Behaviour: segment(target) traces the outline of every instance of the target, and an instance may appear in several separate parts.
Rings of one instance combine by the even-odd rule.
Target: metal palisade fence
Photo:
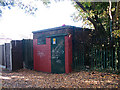
[[[76,49],[77,45],[74,45],[73,50],[73,70],[77,71],[84,70],[92,70],[103,71],[112,73],[116,73],[119,74],[120,72],[120,38],[111,38],[113,39],[108,42],[104,42],[104,43],[102,42],[98,44],[97,43],[97,39],[94,39],[94,41],[90,43],[82,42],[77,46],[79,46],[79,50],[77,47]]]

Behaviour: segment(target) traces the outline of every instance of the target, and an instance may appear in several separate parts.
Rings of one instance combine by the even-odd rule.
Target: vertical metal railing
[[[81,43],[80,45],[80,49],[75,49],[75,54],[74,61],[73,65],[74,63],[74,69],[77,70],[85,70],[86,64],[86,62],[90,61],[88,62],[91,62],[89,64],[90,70],[95,70],[107,72],[114,73],[120,73],[120,43],[119,41],[120,39],[116,40],[116,38],[110,46],[110,43],[105,44],[107,43],[105,43],[100,45],[93,45],[92,47],[88,48],[87,49],[91,49],[89,51],[89,53],[86,52],[86,43]],[[89,55],[90,59],[87,59],[86,55],[86,53],[89,54],[88,57]],[[89,60],[87,61],[85,60]]]

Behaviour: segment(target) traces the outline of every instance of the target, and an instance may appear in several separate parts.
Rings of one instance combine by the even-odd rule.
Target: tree
[[[29,15],[34,15],[35,13],[38,9],[35,5],[32,5],[33,1],[34,3],[38,3],[39,1],[39,0],[29,0],[29,2],[27,4],[22,1],[18,0],[0,0],[0,16],[2,16],[2,10],[6,8],[4,7],[6,7],[10,9],[15,6],[20,8],[21,10],[22,8],[25,12],[26,13],[31,14]],[[40,1],[41,2],[45,5],[47,5],[47,4],[51,2],[49,0],[45,0],[44,2],[44,0],[40,0]]]
[[[108,37],[106,38],[110,37],[110,23],[109,8],[109,2],[83,2],[75,1],[75,5],[76,9],[80,12],[79,13],[76,17],[80,17],[81,16],[85,18],[82,20],[87,21],[89,21],[91,25],[91,23],[92,23],[95,29],[96,35],[92,35],[98,38],[102,38],[103,36],[103,38]],[[115,16],[116,11],[117,7],[116,8],[117,2],[112,2],[111,11],[112,17]],[[80,19],[78,18],[77,18],[78,20]]]
[[[117,3],[116,12],[114,17],[113,18],[113,27],[114,31],[112,32],[114,37],[117,37],[115,38],[120,37],[120,1],[118,2]]]
[[[14,0],[0,0],[0,16],[2,16],[2,8],[7,7],[10,9],[11,9],[11,6],[14,6]]]
[[[109,6],[109,2],[79,2],[79,0],[74,0],[74,5],[79,12],[79,14],[75,14],[74,19],[80,20],[79,19],[82,17],[84,21],[84,26],[86,25],[85,23],[88,23],[91,27],[93,24],[96,34],[96,36],[103,37],[107,35],[108,36],[110,36],[111,32],[110,34],[110,22],[109,9],[110,11]],[[17,6],[25,11],[25,13],[27,13],[33,15],[34,15],[38,8],[34,5],[30,4],[34,2],[39,3],[39,0],[30,0],[30,3],[26,4],[22,1],[18,0],[1,0],[0,3],[0,7],[7,7],[10,9],[12,8],[10,7]],[[111,14],[114,20],[113,24],[113,30],[117,24],[118,25],[120,24],[118,23],[114,23],[114,22],[119,21],[120,21],[118,18],[120,14],[118,14],[119,10],[120,4],[116,2],[112,2],[111,10]],[[51,1],[49,0],[41,0],[42,3],[47,6],[47,5],[51,3]],[[2,15],[2,9],[0,8],[0,15]],[[53,0],[57,2],[61,0]],[[115,33],[114,31],[113,33]]]

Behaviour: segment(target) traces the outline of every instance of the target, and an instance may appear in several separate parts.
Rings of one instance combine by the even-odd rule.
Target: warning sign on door
[[[56,38],[53,38],[53,44],[56,44]]]

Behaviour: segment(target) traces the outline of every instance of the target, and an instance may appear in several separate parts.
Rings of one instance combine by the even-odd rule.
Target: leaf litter
[[[4,72],[4,69],[2,72],[2,76],[0,77],[2,80],[2,87],[5,88],[36,88],[120,88],[120,75],[108,73],[98,72],[97,71],[91,72],[84,71],[78,72],[74,72],[67,74],[54,74],[50,73],[38,72],[33,70],[23,69],[22,69],[15,72]]]

